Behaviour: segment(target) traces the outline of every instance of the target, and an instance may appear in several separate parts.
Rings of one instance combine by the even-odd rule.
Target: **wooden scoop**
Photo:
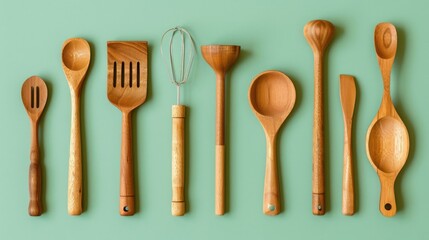
[[[28,210],[30,216],[40,216],[42,213],[42,202],[41,198],[42,184],[40,154],[38,140],[38,124],[40,117],[42,114],[48,98],[48,90],[44,81],[40,78],[36,76],[32,76],[24,82],[21,91],[22,100],[31,122],[31,139],[30,158],[29,183],[30,200]]]
[[[125,216],[129,216],[135,213],[134,171],[133,165],[132,146],[131,111],[145,102],[147,94],[147,61],[148,45],[146,41],[126,42],[107,42],[108,66],[107,92],[108,100],[122,112],[122,140],[120,170],[120,215]]]
[[[381,192],[379,209],[382,214],[389,217],[394,216],[397,212],[394,190],[394,185],[396,177],[401,170],[407,159],[409,151],[409,135],[406,127],[396,111],[392,102],[390,94],[390,74],[396,53],[397,45],[397,35],[395,27],[389,23],[381,23],[376,26],[374,35],[375,47],[378,61],[382,75],[384,88],[382,101],[378,112],[370,125],[367,133],[366,142],[367,155],[371,164],[376,171],[379,177],[381,186]]]
[[[71,115],[71,128],[70,149],[68,181],[68,213],[71,215],[80,215],[82,212],[82,161],[81,142],[80,119],[80,100],[81,92],[85,78],[90,62],[91,57],[89,44],[86,40],[79,38],[73,38],[65,41],[62,50],[62,62],[63,70],[66,76],[70,90],[71,96],[71,106],[72,110]]]
[[[324,132],[323,109],[323,59],[325,51],[332,39],[334,34],[334,28],[333,24],[325,20],[315,20],[308,22],[304,28],[304,34],[313,51],[314,59],[314,113],[313,136],[313,177],[312,210],[314,215],[325,215],[325,200],[324,167]]]
[[[353,116],[356,98],[356,89],[355,80],[353,76],[347,75],[340,75],[340,96],[341,104],[343,112],[344,126],[344,153],[343,176],[342,199],[342,213],[345,215],[353,215],[355,211],[354,184],[353,174],[352,153],[352,128]]]
[[[215,198],[215,215],[223,215],[225,211],[225,202],[224,198],[225,190],[225,175],[224,171],[225,167],[225,144],[224,140],[225,128],[225,78],[226,72],[235,64],[240,52],[240,46],[228,45],[208,45],[204,46],[201,46],[201,51],[204,58],[214,71],[216,75],[216,155]]]
[[[264,188],[263,212],[268,215],[277,215],[280,211],[280,197],[279,180],[277,167],[276,144],[276,138],[278,130],[294,107],[296,96],[295,88],[290,78],[281,72],[275,71],[267,71],[260,74],[254,78],[250,86],[248,95],[250,106],[263,127],[266,135],[267,147],[266,170]]]

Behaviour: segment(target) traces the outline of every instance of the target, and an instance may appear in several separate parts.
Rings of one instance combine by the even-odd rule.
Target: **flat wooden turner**
[[[129,216],[135,213],[134,175],[133,170],[132,148],[131,111],[145,102],[147,94],[147,49],[148,45],[146,41],[134,41],[122,42],[107,42],[108,62],[107,95],[110,102],[118,108],[122,113],[122,140],[120,170],[120,214],[123,216]]]

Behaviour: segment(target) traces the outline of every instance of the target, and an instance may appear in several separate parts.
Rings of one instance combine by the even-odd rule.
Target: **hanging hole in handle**
[[[317,208],[319,211],[322,211],[322,206],[320,205],[318,205]]]
[[[128,206],[124,206],[123,209],[124,212],[128,212],[129,211],[129,207]]]
[[[389,211],[390,210],[392,209],[392,205],[390,203],[386,203],[384,206],[385,210]]]

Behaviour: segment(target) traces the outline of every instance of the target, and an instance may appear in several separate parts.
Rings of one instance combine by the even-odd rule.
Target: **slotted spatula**
[[[132,148],[131,111],[145,102],[147,94],[147,41],[120,41],[116,42],[107,42],[108,62],[107,95],[110,102],[118,108],[122,113],[122,140],[120,170],[120,214],[123,216],[129,216],[135,213],[134,175],[133,170]]]

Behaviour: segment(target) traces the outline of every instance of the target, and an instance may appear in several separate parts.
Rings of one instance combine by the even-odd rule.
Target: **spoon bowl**
[[[376,169],[386,174],[397,172],[401,170],[407,159],[409,148],[408,134],[404,125],[402,122],[392,117],[386,116],[376,121],[369,133],[368,153],[372,160],[371,162]]]
[[[278,130],[292,110],[294,106],[296,98],[295,88],[290,78],[281,72],[277,71],[266,71],[255,77],[250,86],[249,91],[249,102],[250,106],[263,127],[266,136],[267,146],[266,171],[265,176],[263,207],[263,212],[268,215],[277,215],[280,211],[280,196],[279,183],[276,154],[276,137]]]
[[[377,56],[383,59],[387,59],[394,58],[396,54],[397,46],[397,33],[395,28],[392,24],[388,23],[382,23],[378,24],[375,30],[374,39]]]
[[[82,84],[89,66],[91,57],[90,48],[89,43],[85,40],[81,38],[72,38],[65,41],[63,45],[62,52],[62,63],[63,69],[68,81],[70,86],[74,89],[79,90]]]

